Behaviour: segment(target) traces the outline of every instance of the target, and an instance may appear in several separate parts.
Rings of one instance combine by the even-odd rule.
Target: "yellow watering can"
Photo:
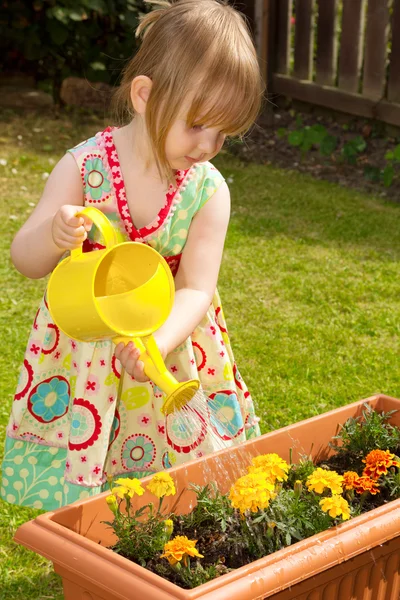
[[[76,216],[86,215],[98,228],[104,237],[106,248],[98,251],[83,253],[81,247],[75,249],[57,265],[49,279],[47,297],[50,313],[55,323],[68,337],[85,342],[112,339],[114,343],[132,341],[140,351],[140,359],[144,364],[145,374],[167,395],[161,411],[167,415],[187,404],[199,389],[199,381],[195,380],[179,383],[167,369],[152,334],[165,322],[172,308],[174,299],[174,281],[169,267],[163,257],[152,248],[142,243],[132,242],[118,243],[116,233],[106,216],[95,207],[85,207]]]

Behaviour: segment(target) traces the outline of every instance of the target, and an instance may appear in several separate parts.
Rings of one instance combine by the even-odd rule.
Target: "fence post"
[[[255,0],[254,11],[254,19],[255,43],[262,75],[268,87],[270,83],[274,64],[275,23],[276,7],[276,0]]]

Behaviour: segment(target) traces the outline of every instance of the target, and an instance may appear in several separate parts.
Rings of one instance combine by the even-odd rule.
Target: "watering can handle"
[[[118,243],[117,236],[115,231],[107,217],[99,210],[94,207],[85,207],[75,214],[79,216],[85,215],[91,220],[100,231],[105,240],[106,248],[109,249]],[[82,253],[82,246],[71,250],[71,258],[78,258]]]

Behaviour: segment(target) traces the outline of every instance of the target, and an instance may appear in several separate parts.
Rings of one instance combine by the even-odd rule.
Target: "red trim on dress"
[[[171,186],[166,194],[165,203],[152,223],[139,229],[134,226],[127,201],[124,181],[116,148],[113,140],[112,131],[116,128],[108,127],[101,134],[103,138],[109,167],[116,196],[119,213],[122,221],[129,236],[132,241],[143,241],[143,238],[148,236],[158,230],[163,224],[169,214],[174,197],[179,190],[189,170],[182,171],[178,171],[176,175],[176,187]]]

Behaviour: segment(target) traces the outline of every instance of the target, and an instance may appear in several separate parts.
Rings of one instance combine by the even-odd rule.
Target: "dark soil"
[[[231,145],[230,151],[245,161],[252,161],[264,164],[269,164],[306,173],[317,179],[324,179],[344,186],[366,191],[385,198],[396,201],[400,199],[400,164],[397,164],[397,174],[391,186],[387,187],[381,182],[368,181],[364,171],[371,171],[371,167],[376,167],[383,171],[387,163],[384,156],[388,150],[392,150],[400,141],[400,130],[378,122],[373,122],[341,114],[333,115],[327,111],[313,109],[313,113],[296,110],[292,108],[278,108],[265,111],[258,123],[242,144]],[[317,124],[324,126],[329,134],[338,138],[338,146],[331,156],[320,155],[319,149],[314,147],[303,156],[298,148],[290,145],[287,138],[287,133],[294,130]],[[356,156],[356,165],[349,164],[342,154],[342,149],[346,143],[360,135],[365,139],[366,147],[364,151]]]

